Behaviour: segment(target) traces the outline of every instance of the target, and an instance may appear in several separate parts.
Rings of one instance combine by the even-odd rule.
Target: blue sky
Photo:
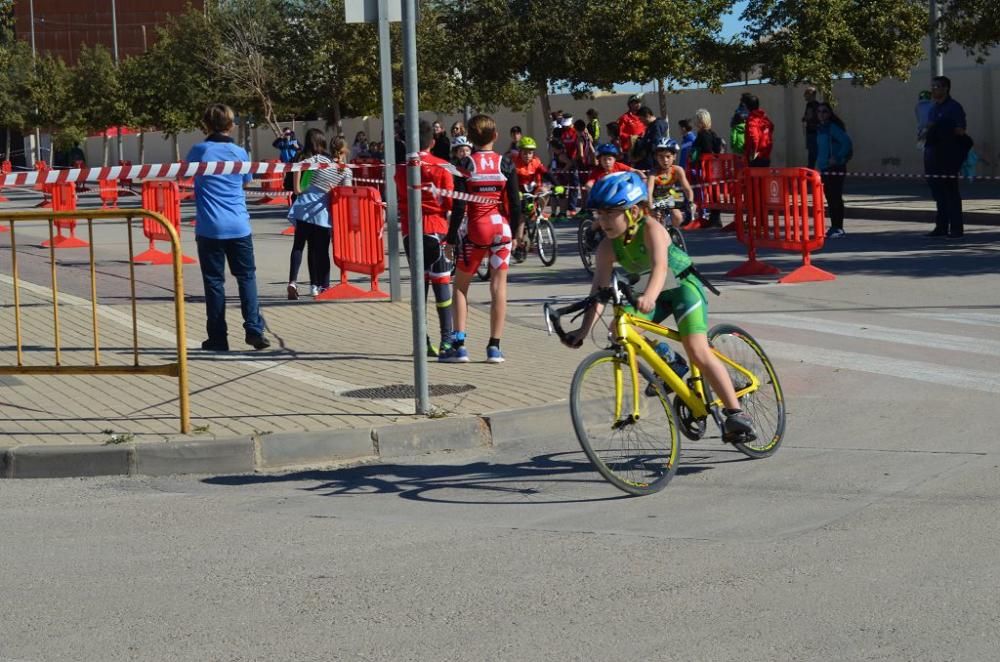
[[[742,30],[742,22],[738,19],[746,4],[746,0],[742,0],[736,3],[733,13],[723,18],[723,28],[722,32],[723,36],[728,37],[733,36]]]

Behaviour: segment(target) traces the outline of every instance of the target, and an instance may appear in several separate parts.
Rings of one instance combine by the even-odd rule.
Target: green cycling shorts
[[[653,312],[648,314],[641,313],[629,307],[628,309],[631,314],[659,323],[665,319],[672,313],[676,323],[679,334],[683,337],[695,334],[706,334],[708,330],[708,320],[707,299],[701,286],[693,277],[687,277],[677,287],[665,290],[660,294],[656,301],[656,306]]]

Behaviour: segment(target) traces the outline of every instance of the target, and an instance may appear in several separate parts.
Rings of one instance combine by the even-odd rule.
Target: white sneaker
[[[841,228],[831,228],[826,234],[826,238],[839,238],[845,236],[846,232]]]
[[[311,296],[315,297],[316,296],[321,292],[321,288],[319,286],[313,285],[311,287]]]

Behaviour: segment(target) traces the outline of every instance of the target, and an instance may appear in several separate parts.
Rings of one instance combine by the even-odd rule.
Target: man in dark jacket
[[[655,148],[660,141],[669,137],[669,127],[665,120],[657,118],[653,110],[646,106],[639,108],[638,114],[645,126],[645,131],[634,147],[632,164],[636,169],[651,170],[655,166],[654,157]]]
[[[931,94],[934,104],[929,113],[924,150],[924,165],[928,183],[937,208],[935,229],[927,236],[959,238],[963,236],[964,230],[958,173],[971,147],[971,140],[966,134],[966,117],[963,107],[950,96],[951,81],[947,77],[939,76],[932,79]]]

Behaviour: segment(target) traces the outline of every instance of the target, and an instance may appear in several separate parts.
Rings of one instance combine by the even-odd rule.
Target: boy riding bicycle
[[[667,210],[670,214],[660,212],[664,217],[660,221],[665,223],[668,214],[674,228],[679,228],[684,221],[683,207],[690,206],[691,218],[694,218],[696,208],[693,191],[682,168],[674,163],[681,148],[676,141],[671,139],[663,139],[656,146],[654,152],[655,167],[648,177],[647,184],[650,193],[648,201],[652,209],[658,201],[666,200],[669,206]]]
[[[711,350],[707,337],[707,301],[699,277],[686,253],[673,244],[665,228],[647,215],[648,190],[640,175],[635,172],[611,173],[597,181],[590,192],[588,206],[595,211],[595,221],[606,234],[596,253],[592,294],[609,285],[614,265],[618,262],[628,273],[650,273],[646,289],[637,301],[637,311],[658,324],[672,312],[687,355],[699,368],[713,390],[723,401],[725,418],[724,435],[736,438],[753,433],[751,417],[742,411],[727,369]],[[580,329],[567,335],[565,344],[572,348],[579,348],[599,317],[604,307],[598,304],[586,310]],[[668,267],[678,286],[665,289]]]

